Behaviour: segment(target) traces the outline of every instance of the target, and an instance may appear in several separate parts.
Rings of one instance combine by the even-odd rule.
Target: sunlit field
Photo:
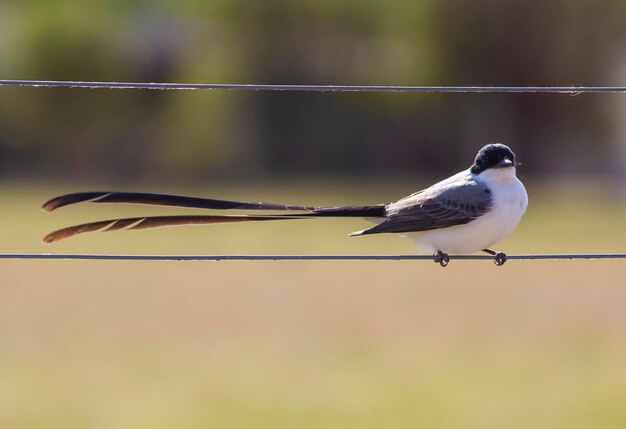
[[[510,262],[499,268],[489,261],[453,261],[444,269],[430,261],[174,262],[50,261],[0,261],[0,428],[382,428],[626,428],[626,260]],[[83,186],[7,183],[0,186],[3,199],[0,252],[207,254],[412,253],[412,242],[395,235],[347,237],[348,233],[368,226],[361,220],[308,220],[86,234],[47,247],[39,240],[51,230],[86,221],[147,214],[190,213],[183,209],[90,204],[44,213],[38,209],[46,199],[60,193],[83,190]],[[616,188],[579,202],[572,188],[587,196],[599,188],[594,183],[577,182],[567,187],[529,184],[530,210],[514,234],[495,248],[510,253],[626,251],[626,199],[611,204],[607,198]],[[211,184],[204,189],[168,189],[143,187],[135,190],[180,192],[214,197],[305,204],[377,203],[394,200],[420,188],[407,183],[372,186],[330,181],[324,185],[300,184],[246,187]]]

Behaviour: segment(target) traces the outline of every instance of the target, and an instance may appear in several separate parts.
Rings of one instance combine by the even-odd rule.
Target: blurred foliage
[[[624,2],[513,0],[505,2],[490,0],[477,4],[460,1],[298,1],[184,0],[87,2],[76,0],[3,1],[0,6],[0,75],[4,78],[160,82],[372,84],[425,85],[623,85],[625,73],[626,7]],[[621,124],[625,103],[615,105],[610,96],[511,95],[349,94],[197,92],[20,88],[1,87],[0,92],[0,167],[3,174],[45,178],[190,181],[209,178],[268,177],[299,175],[406,176],[417,171],[426,176],[466,164],[477,148],[488,142],[503,141],[516,149],[533,173],[619,174],[624,166],[617,154],[625,154]]]

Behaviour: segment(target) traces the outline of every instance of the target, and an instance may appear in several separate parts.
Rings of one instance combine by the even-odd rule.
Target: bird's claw
[[[443,251],[438,251],[433,255],[433,259],[435,263],[439,263],[441,267],[446,267],[449,263],[450,259],[448,254],[441,252]],[[502,252],[497,252],[489,250],[487,253],[491,253],[494,257],[494,262],[496,266],[501,266],[505,264],[508,259],[507,255]]]
[[[495,265],[500,266],[504,265],[508,258],[506,254],[502,252],[497,252],[494,256],[494,261]]]
[[[438,251],[434,254],[433,258],[434,262],[440,264],[440,266],[445,267],[448,265],[449,261],[450,260],[448,255],[440,251]]]

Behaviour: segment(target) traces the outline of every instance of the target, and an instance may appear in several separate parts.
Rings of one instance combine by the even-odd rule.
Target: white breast
[[[421,253],[433,253],[439,250],[445,253],[456,254],[472,253],[492,246],[501,241],[513,231],[518,224],[526,210],[528,202],[527,193],[522,183],[516,178],[514,167],[504,169],[488,170],[475,177],[476,180],[485,183],[492,192],[492,210],[485,215],[467,224],[421,232],[415,232],[404,234],[408,238],[414,239]]]

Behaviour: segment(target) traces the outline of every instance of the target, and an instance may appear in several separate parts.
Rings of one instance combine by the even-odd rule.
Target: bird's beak
[[[496,167],[499,168],[515,167],[515,163],[511,160],[507,158],[505,158],[497,164]]]

